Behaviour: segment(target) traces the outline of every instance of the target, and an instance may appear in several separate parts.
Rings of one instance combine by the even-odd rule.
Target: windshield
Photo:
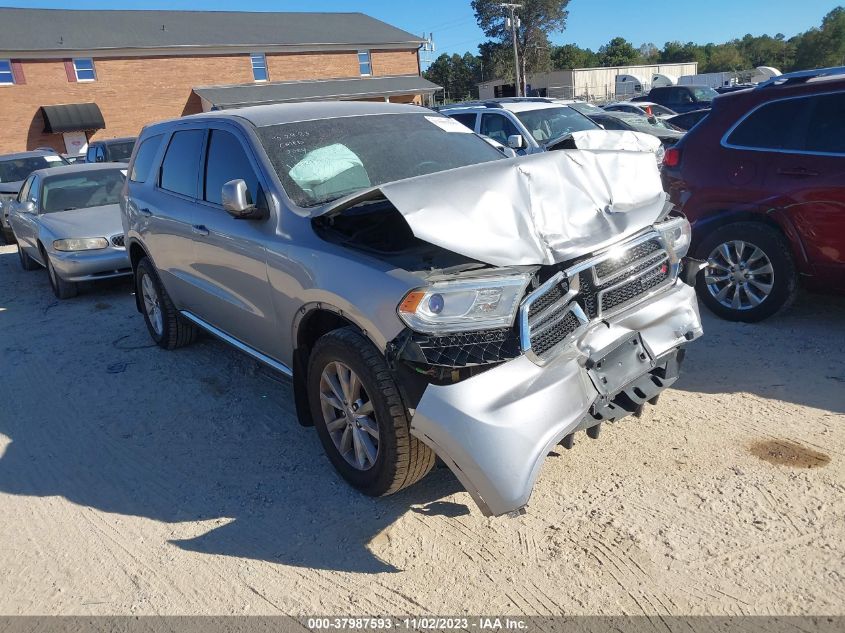
[[[578,131],[598,129],[598,126],[585,116],[569,107],[553,107],[514,113],[537,142],[543,145],[547,144],[551,141]]]
[[[693,91],[696,101],[712,101],[716,97],[720,95],[713,89],[709,87],[695,87]]]
[[[440,115],[428,114],[380,114],[305,121],[257,128],[259,138],[288,195],[295,204],[302,207],[315,206],[370,187],[393,181],[503,158],[502,154],[457,121]]]
[[[25,180],[33,171],[53,166],[58,166],[65,163],[59,156],[31,156],[22,158],[0,161],[0,182],[5,183],[21,181]]]
[[[677,114],[673,110],[658,104],[651,104],[650,108],[653,114],[658,116],[667,115],[671,116]]]
[[[91,171],[47,178],[43,184],[41,209],[42,213],[50,213],[101,206],[119,203],[119,195],[123,186],[124,178],[123,170],[116,169],[112,170]]]
[[[676,130],[676,128],[659,119],[654,118],[650,119],[644,116],[629,116],[624,119],[625,122],[638,131],[641,131],[653,134],[659,131],[670,130]]]
[[[133,141],[128,141],[117,143],[109,143],[108,147],[109,161],[128,161],[131,155],[135,143],[134,139]]]
[[[595,105],[588,103],[584,102],[582,103],[575,103],[569,104],[569,106],[580,113],[588,116],[594,114],[603,114],[604,110]]]

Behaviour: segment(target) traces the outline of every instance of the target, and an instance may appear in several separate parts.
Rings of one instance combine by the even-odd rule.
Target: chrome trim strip
[[[605,277],[598,277],[597,266],[593,266],[593,280],[596,285],[603,285],[646,263],[653,261],[668,259],[668,252],[663,248],[661,243],[661,248],[644,257],[640,258],[609,275]]]
[[[179,313],[185,318],[207,331],[211,334],[227,343],[258,361],[284,374],[289,377],[292,377],[292,370],[285,365],[261,353],[206,322],[190,312],[184,310]]]

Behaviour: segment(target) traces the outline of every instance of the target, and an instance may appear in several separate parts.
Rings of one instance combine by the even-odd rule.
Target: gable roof
[[[64,51],[90,51],[120,49],[203,48],[239,47],[257,49],[288,46],[309,47],[401,44],[415,48],[423,42],[422,38],[361,13],[181,11],[25,9],[21,8],[0,8],[0,23],[2,27],[0,50],[7,52]]]

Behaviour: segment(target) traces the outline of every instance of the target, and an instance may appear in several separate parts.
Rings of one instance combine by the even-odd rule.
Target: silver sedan
[[[26,270],[34,270],[40,265],[47,269],[53,291],[59,299],[71,298],[78,293],[78,283],[130,275],[131,269],[125,247],[118,199],[125,180],[125,165],[116,163],[100,163],[66,166],[35,171],[25,181],[16,200],[11,203],[9,222],[16,238],[21,265]]]

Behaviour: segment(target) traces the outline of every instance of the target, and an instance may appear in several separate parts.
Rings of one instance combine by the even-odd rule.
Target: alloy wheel
[[[358,470],[365,471],[373,467],[377,459],[379,451],[379,430],[374,415],[373,404],[358,376],[345,364],[335,361],[326,365],[322,372],[320,382],[320,403],[324,421],[329,434],[340,455],[352,466]]]
[[[149,275],[143,274],[141,278],[141,290],[144,307],[146,314],[157,336],[162,336],[163,332],[163,316],[159,297],[154,284]]]
[[[755,308],[763,303],[771,295],[774,285],[774,270],[771,261],[764,251],[750,242],[739,240],[733,240],[721,244],[712,250],[708,258],[708,265],[705,272],[705,284],[710,294],[722,305],[730,309],[743,311]]]

